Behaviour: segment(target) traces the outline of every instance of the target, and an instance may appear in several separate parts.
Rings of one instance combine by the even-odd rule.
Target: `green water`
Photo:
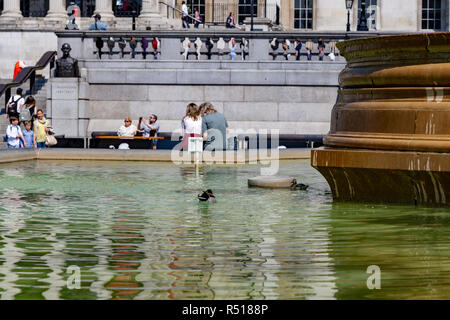
[[[444,299],[450,298],[450,211],[446,209],[360,204],[333,204],[327,183],[306,161],[281,161],[280,174],[293,176],[311,186],[308,191],[248,189],[246,179],[259,174],[259,166],[246,165],[203,167],[197,176],[192,168],[165,164],[133,162],[30,161],[0,165],[0,295],[2,299]],[[366,269],[371,265],[378,265],[381,271],[381,289],[368,290]],[[212,188],[219,201],[214,204],[199,204],[195,195],[205,187]],[[80,272],[80,289],[70,287],[74,282],[71,266],[78,267]]]

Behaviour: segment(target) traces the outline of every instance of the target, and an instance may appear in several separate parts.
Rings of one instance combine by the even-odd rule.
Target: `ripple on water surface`
[[[396,299],[427,298],[432,299],[449,298],[450,280],[449,209],[359,204],[333,204],[329,189],[324,179],[305,161],[281,161],[280,174],[293,176],[311,186],[308,191],[273,190],[247,188],[247,178],[260,174],[257,165],[203,166],[197,175],[193,168],[160,163],[67,161],[28,161],[0,166],[0,294],[2,299],[337,299],[389,298]],[[367,289],[367,268],[372,264],[381,268],[381,290]],[[197,203],[196,195],[202,188],[212,188],[219,201],[214,204]],[[67,284],[73,284],[71,267],[78,267],[81,273],[80,289],[69,289]]]

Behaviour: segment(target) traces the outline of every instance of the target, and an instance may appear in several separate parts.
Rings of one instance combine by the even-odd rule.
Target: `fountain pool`
[[[280,174],[292,176],[310,185],[308,191],[275,190],[248,188],[246,179],[260,174],[258,165],[203,166],[196,175],[194,168],[177,166],[169,163],[102,161],[59,161],[35,160],[0,165],[0,295],[3,299],[450,299],[450,244],[448,239],[450,220],[448,208],[425,208],[412,206],[334,203],[326,180],[305,161],[280,161]],[[381,289],[367,289],[367,268],[372,265],[380,266],[381,274]],[[213,189],[218,201],[214,204],[200,204],[196,198],[198,192],[207,187]],[[80,288],[69,288],[68,284],[73,270],[80,270]]]

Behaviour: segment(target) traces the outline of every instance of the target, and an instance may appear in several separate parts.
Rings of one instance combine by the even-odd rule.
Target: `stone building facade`
[[[144,29],[149,26],[156,28],[182,28],[178,12],[172,8],[181,8],[181,0],[21,0],[0,0],[0,29],[30,29],[49,30],[63,28],[67,21],[67,7],[73,2],[79,6],[78,21],[82,29],[88,26],[94,13],[100,13],[104,21],[108,23],[112,29],[131,29],[130,19],[134,14],[137,18],[137,29]],[[237,22],[242,23],[253,13],[253,17],[268,18],[274,24],[285,30],[341,31],[345,31],[347,22],[347,11],[344,0],[185,0],[191,11],[197,7],[207,25],[223,25],[229,12],[233,12]],[[357,30],[357,22],[360,15],[362,2],[366,3],[369,29],[383,32],[396,31],[416,32],[425,31],[449,31],[449,0],[354,0],[353,7],[350,11],[350,22],[352,31]]]

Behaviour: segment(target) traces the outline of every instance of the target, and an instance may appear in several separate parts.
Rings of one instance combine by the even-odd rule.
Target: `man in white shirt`
[[[5,111],[6,113],[6,118],[10,118],[12,116],[19,117],[19,113],[22,109],[23,104],[24,105],[25,101],[23,97],[22,96],[23,90],[22,88],[18,88],[16,92],[16,95],[11,97],[6,105]]]
[[[188,9],[185,3],[185,1],[183,1],[182,4],[182,9],[183,15],[182,20],[183,28],[190,28],[189,23],[189,14]]]

